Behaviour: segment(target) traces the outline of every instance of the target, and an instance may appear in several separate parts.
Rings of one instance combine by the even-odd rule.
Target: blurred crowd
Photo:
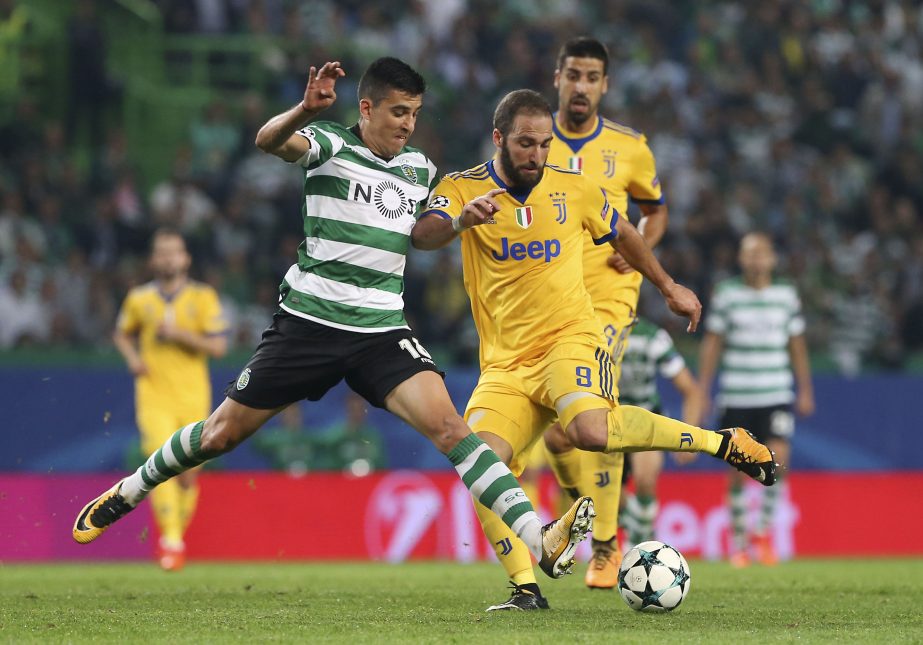
[[[677,279],[695,288],[705,303],[715,282],[735,273],[737,240],[750,229],[770,231],[781,254],[780,272],[794,278],[802,295],[812,350],[827,355],[846,374],[869,368],[900,369],[923,342],[923,10],[916,2],[896,0],[831,0],[742,2],[541,0],[537,1],[435,0],[363,2],[356,0],[158,0],[166,31],[175,34],[246,34],[266,38],[264,89],[216,100],[189,119],[187,143],[177,150],[172,173],[143,190],[118,116],[107,118],[89,164],[77,164],[70,143],[78,124],[47,121],[29,100],[18,101],[14,117],[0,133],[0,348],[26,344],[105,345],[120,300],[129,286],[146,279],[145,260],[149,230],[160,224],[178,225],[190,240],[198,277],[213,284],[222,295],[240,346],[253,347],[276,302],[275,290],[300,241],[301,174],[252,146],[255,131],[271,114],[300,100],[308,66],[339,58],[349,74],[338,86],[339,100],[328,118],[347,121],[355,119],[355,84],[366,63],[380,55],[396,55],[419,67],[431,86],[413,144],[424,149],[444,173],[473,166],[493,153],[489,138],[492,109],[504,92],[521,87],[537,88],[553,100],[552,77],[558,45],[575,34],[592,34],[608,44],[612,59],[603,114],[646,134],[656,158],[672,221],[658,256]],[[450,362],[475,363],[477,343],[461,281],[457,246],[435,253],[411,253],[405,295],[411,320],[425,343]],[[673,331],[682,330],[653,294],[644,291],[641,310]],[[73,52],[88,40],[79,23],[69,31]],[[105,92],[99,101],[118,100]]]

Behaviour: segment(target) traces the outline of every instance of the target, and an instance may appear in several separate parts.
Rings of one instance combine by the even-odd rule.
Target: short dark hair
[[[557,63],[557,70],[562,70],[566,57],[587,58],[593,58],[603,61],[603,66],[604,74],[608,74],[609,57],[608,50],[602,42],[594,38],[586,36],[572,38],[565,42],[559,51]]]
[[[524,113],[533,115],[537,114],[552,115],[552,109],[547,100],[540,93],[527,89],[520,89],[509,93],[501,99],[495,111],[493,119],[493,125],[504,137],[508,134],[517,115]]]
[[[360,78],[358,86],[358,99],[368,98],[375,105],[388,94],[389,90],[397,90],[412,96],[419,96],[425,93],[426,87],[426,82],[420,74],[406,63],[394,57],[382,57],[371,63]]]
[[[181,231],[177,228],[172,226],[161,226],[156,228],[151,235],[150,242],[150,248],[152,252],[157,239],[163,237],[177,237],[183,241],[184,246],[188,247],[185,237]]]

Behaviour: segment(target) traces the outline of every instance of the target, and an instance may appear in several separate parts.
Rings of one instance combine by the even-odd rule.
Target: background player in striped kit
[[[794,432],[793,401],[796,413],[803,416],[812,414],[815,407],[808,352],[804,335],[805,325],[799,297],[792,283],[772,276],[777,260],[771,238],[764,233],[750,233],[742,239],[738,256],[743,276],[723,281],[716,286],[705,325],[706,334],[701,347],[700,378],[707,397],[721,357],[721,369],[717,402],[721,410],[721,424],[746,425],[761,442],[773,449],[781,465],[789,464],[791,438]],[[742,566],[749,564],[747,513],[743,479],[731,473],[730,498],[735,551],[730,558],[733,565]],[[758,559],[765,564],[775,564],[776,558],[769,531],[781,487],[777,486],[764,492],[753,540]],[[793,381],[797,386],[797,395],[792,391]],[[777,473],[781,476],[786,468],[780,468]]]
[[[373,61],[358,83],[360,121],[351,128],[330,122],[307,123],[336,100],[335,84],[345,73],[336,61],[311,69],[302,101],[266,122],[257,134],[256,145],[264,151],[305,168],[302,215],[305,239],[280,288],[280,309],[237,381],[227,387],[225,400],[206,420],[181,427],[135,472],[83,507],[75,522],[72,536],[80,543],[90,542],[132,509],[155,487],[238,445],[284,408],[302,399],[317,400],[342,380],[374,406],[385,408],[426,436],[451,461],[473,496],[493,512],[522,539],[552,578],[562,574],[560,566],[585,532],[574,530],[577,511],[587,500],[579,501],[563,519],[544,527],[515,478],[492,450],[474,435],[456,411],[434,361],[407,324],[403,311],[403,272],[415,217],[436,181],[434,164],[419,150],[406,146],[422,104],[426,81],[401,60],[387,57]],[[347,502],[342,512],[352,512]]]
[[[682,396],[682,420],[691,425],[700,425],[704,411],[704,399],[701,387],[675,346],[668,332],[643,318],[638,318],[632,329],[623,354],[619,390],[620,403],[633,405],[662,414],[661,402],[656,380],[658,375],[670,380]],[[620,523],[626,530],[628,542],[626,548],[644,541],[655,539],[654,524],[659,507],[657,497],[657,482],[665,458],[661,451],[633,452],[627,455],[626,469],[633,480],[633,492],[622,497],[624,501],[620,510]],[[672,457],[679,463],[687,463],[697,457],[696,453],[673,453]]]

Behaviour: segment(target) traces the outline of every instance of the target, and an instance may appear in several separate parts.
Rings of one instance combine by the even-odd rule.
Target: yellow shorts
[[[136,404],[136,421],[140,434],[142,451],[147,454],[153,453],[162,446],[173,433],[188,424],[204,420],[209,415],[210,401],[197,404],[170,405]]]
[[[577,414],[591,409],[613,409],[617,390],[608,349],[602,346],[602,339],[594,335],[578,335],[562,339],[545,356],[523,363],[511,370],[484,370],[466,408],[465,419],[474,432],[492,432],[509,443],[513,451],[512,471],[518,475],[524,469],[532,448],[549,425],[559,416],[565,429]]]
[[[608,347],[613,365],[617,382],[620,375],[620,369],[625,347],[631,330],[637,319],[636,312],[634,306],[622,301],[610,299],[604,302],[594,302],[594,310],[603,327],[603,332],[608,342]]]

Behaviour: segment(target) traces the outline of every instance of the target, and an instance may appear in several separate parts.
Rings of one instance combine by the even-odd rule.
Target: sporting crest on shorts
[[[241,373],[236,383],[236,389],[240,391],[246,388],[250,381],[251,369],[246,367]]]

